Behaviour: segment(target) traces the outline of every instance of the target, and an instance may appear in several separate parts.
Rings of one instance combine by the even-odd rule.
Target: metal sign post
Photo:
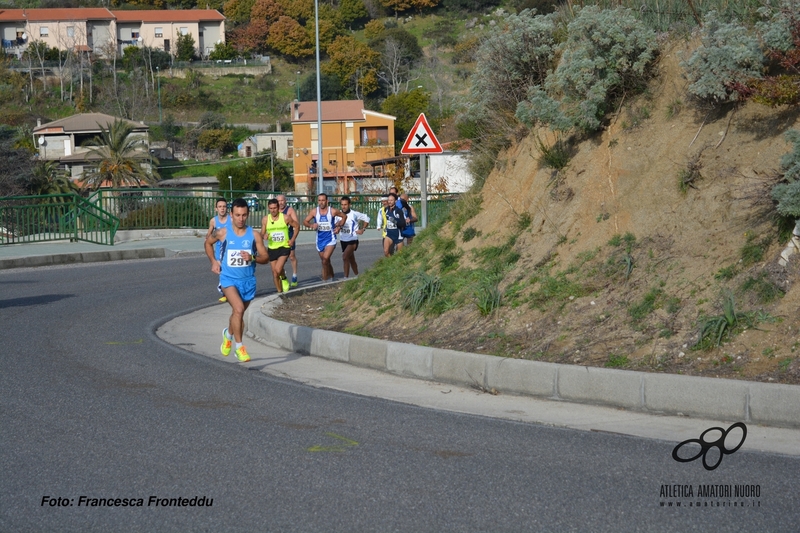
[[[411,130],[401,150],[401,154],[408,155],[420,155],[420,177],[421,199],[421,220],[423,229],[427,227],[427,173],[426,154],[436,154],[444,152],[441,145],[430,127],[424,114],[425,113],[421,113]]]

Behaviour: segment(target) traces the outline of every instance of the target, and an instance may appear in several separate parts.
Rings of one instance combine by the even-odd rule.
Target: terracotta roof
[[[44,124],[33,129],[33,133],[44,132],[55,129],[60,129],[67,133],[94,132],[99,132],[98,124],[106,129],[118,118],[113,116],[100,113],[87,113],[85,114],[78,114],[65,118]],[[121,119],[131,124],[134,128],[134,131],[145,131],[149,129],[147,125],[125,119]]]
[[[104,8],[43,8],[39,9],[0,9],[0,22],[22,22],[26,21],[37,22],[91,20],[111,20],[115,19],[121,22],[189,22],[212,21],[222,21],[226,18],[216,10],[142,10],[110,11]]]
[[[61,21],[86,20],[111,20],[115,18],[112,12],[104,8],[54,8],[52,9],[8,9],[0,10],[0,22],[7,21],[25,21],[38,22]]]
[[[112,12],[118,21],[123,22],[144,22],[153,23],[215,21],[222,21],[226,18],[217,10],[210,9],[206,10],[138,10],[116,11]]]
[[[357,100],[349,100],[347,101],[325,101],[321,102],[322,118],[324,122],[364,121],[363,105],[363,101]],[[292,104],[292,122],[298,123],[313,122],[317,122],[317,101],[309,102],[296,102]],[[295,105],[299,106],[295,114]]]

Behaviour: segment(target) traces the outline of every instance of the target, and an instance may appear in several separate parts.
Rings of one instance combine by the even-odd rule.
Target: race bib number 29
[[[250,265],[250,261],[243,258],[242,254],[247,251],[243,250],[227,250],[227,260],[226,265],[233,268],[246,267]]]

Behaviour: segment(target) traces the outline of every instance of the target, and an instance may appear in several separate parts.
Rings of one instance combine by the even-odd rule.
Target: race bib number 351
[[[243,250],[227,250],[227,260],[226,265],[233,268],[246,267],[250,265],[250,261],[243,258],[242,254],[247,251]]]

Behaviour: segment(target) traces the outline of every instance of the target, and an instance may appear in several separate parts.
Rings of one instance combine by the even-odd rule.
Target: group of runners
[[[300,221],[295,209],[288,205],[284,194],[268,201],[268,213],[262,220],[260,231],[248,226],[249,208],[246,199],[238,198],[232,202],[229,214],[227,200],[219,198],[215,206],[217,213],[210,221],[205,243],[206,254],[211,262],[211,270],[219,276],[218,290],[222,293],[220,301],[229,303],[232,309],[228,327],[222,331],[221,354],[227,357],[233,349],[239,361],[246,362],[251,359],[242,341],[244,312],[255,296],[256,287],[255,264],[270,264],[277,293],[286,292],[297,285],[298,266],[295,252],[296,240],[300,230]],[[317,205],[303,220],[303,225],[316,231],[316,246],[322,265],[322,282],[334,281],[334,271],[331,260],[337,241],[341,242],[344,275],[345,279],[358,276],[358,267],[355,258],[360,236],[371,222],[369,216],[351,209],[351,199],[346,196],[340,199],[340,210],[330,205],[327,194],[318,194]],[[416,213],[405,195],[399,196],[394,188],[382,200],[382,206],[378,213],[377,229],[382,229],[384,255],[389,256],[405,244],[410,244],[414,236],[414,224],[417,220]],[[285,271],[287,260],[292,264],[292,276],[290,282]]]

